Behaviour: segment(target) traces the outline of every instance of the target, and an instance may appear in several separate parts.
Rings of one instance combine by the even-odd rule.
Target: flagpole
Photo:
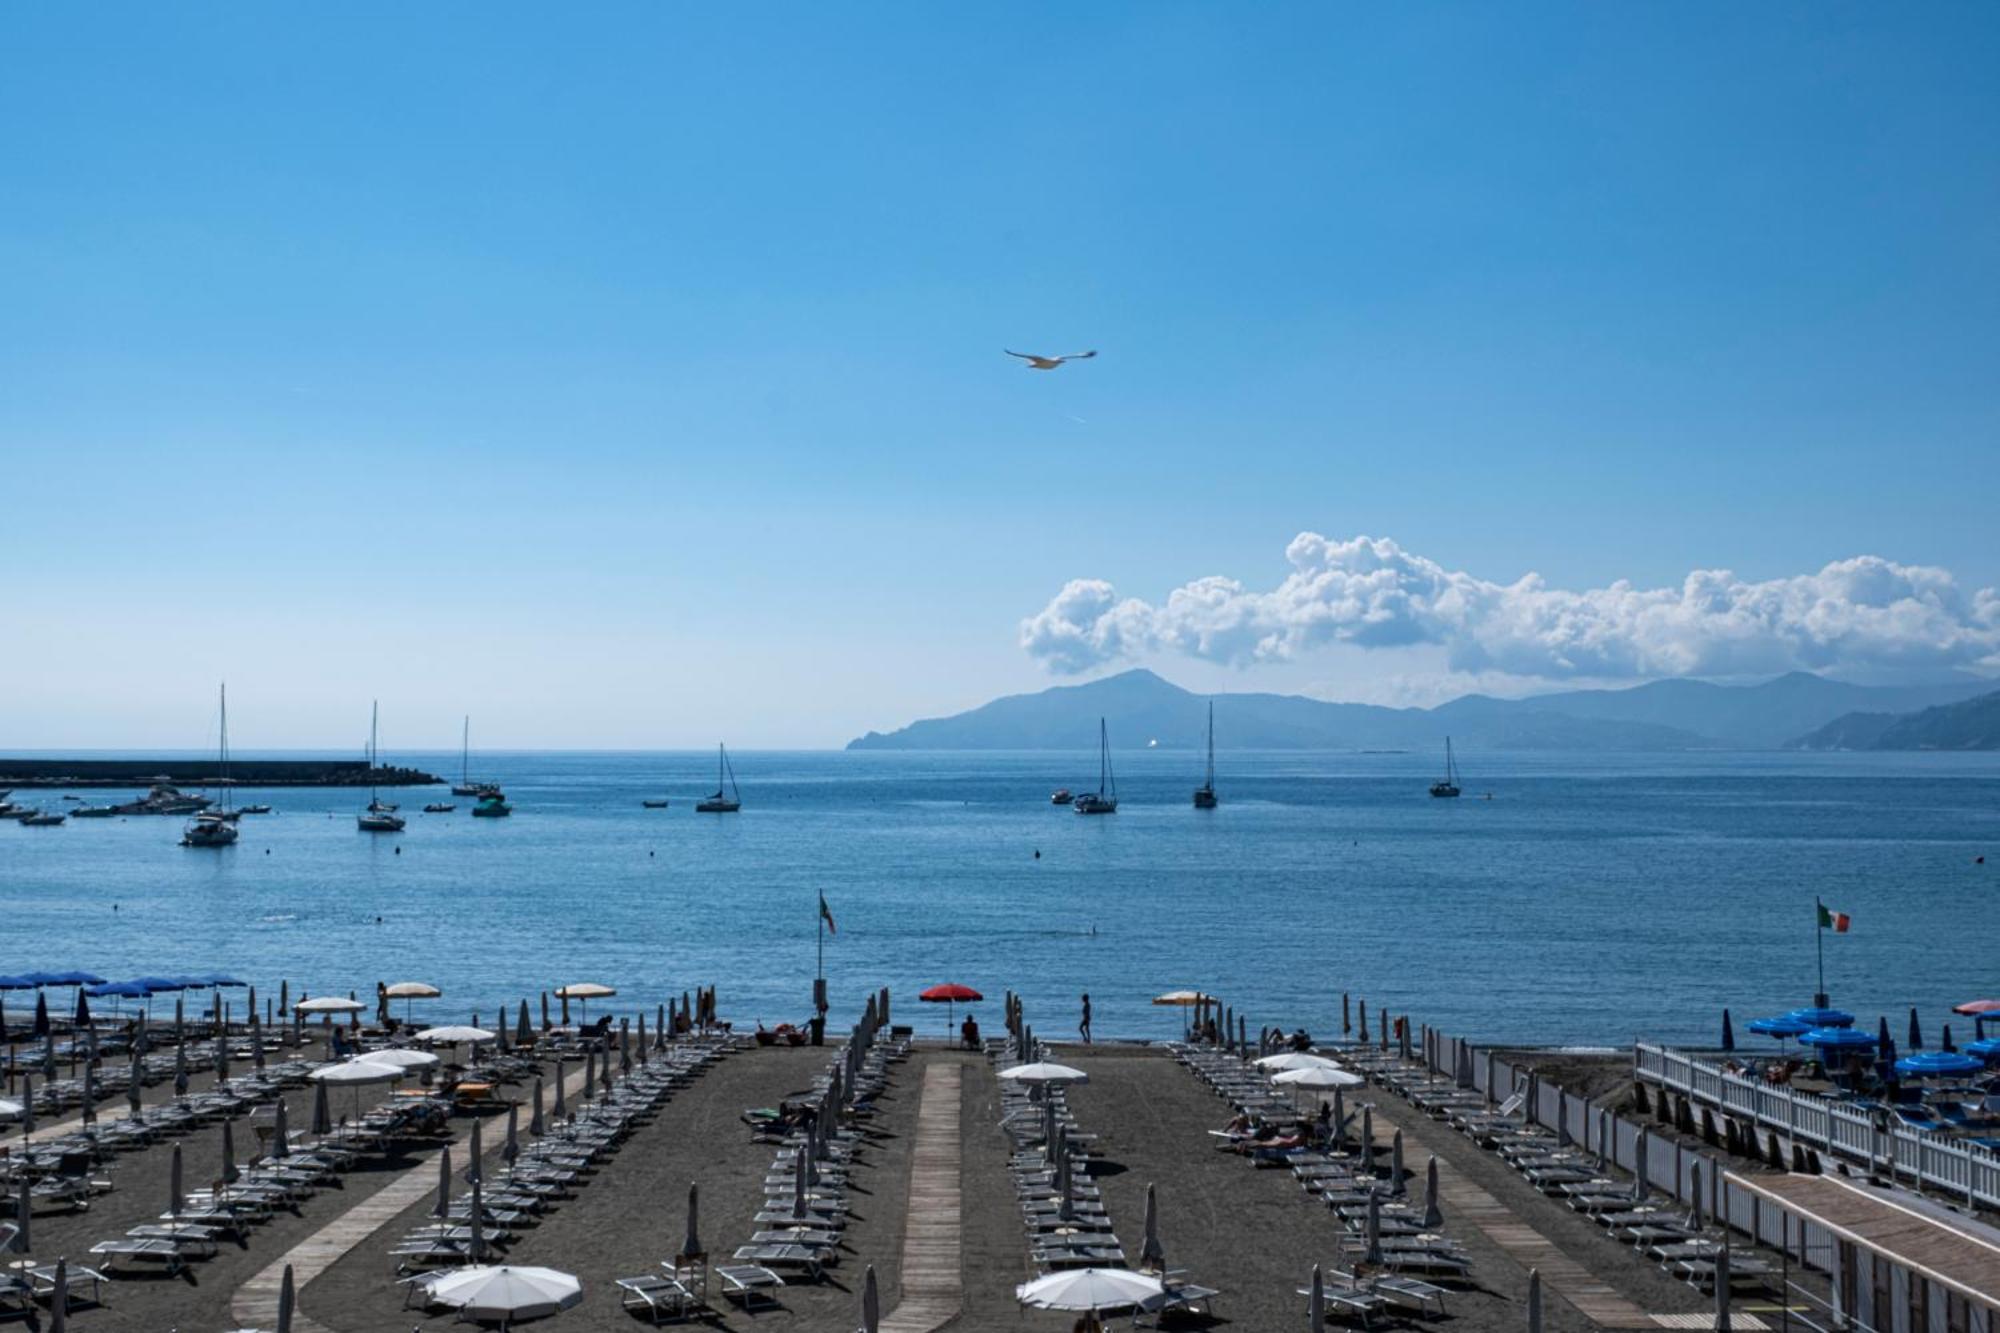
[[[822,890],[816,892],[819,910],[816,916],[817,965],[814,992],[815,1013],[811,1023],[811,1044],[816,1047],[823,1045],[824,1039],[825,1018],[827,1010],[824,970],[824,942],[827,911]]]
[[[1815,902],[1816,944],[1818,986],[1815,998],[1815,1006],[1822,1009],[1828,1007],[1829,999],[1824,986],[1824,964],[1823,943],[1825,910],[1820,899],[1816,896]]]

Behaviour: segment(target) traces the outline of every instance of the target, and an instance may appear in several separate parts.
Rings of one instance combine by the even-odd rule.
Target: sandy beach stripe
[[[903,1253],[900,1270],[901,1303],[881,1322],[882,1333],[931,1333],[957,1317],[962,1305],[961,1127],[962,1063],[934,1061],[925,1069],[916,1127]]]

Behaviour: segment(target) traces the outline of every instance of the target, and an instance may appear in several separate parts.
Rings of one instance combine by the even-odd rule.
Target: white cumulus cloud
[[[1332,643],[1365,648],[1442,647],[1451,671],[1551,680],[1771,674],[1796,669],[1890,675],[2000,667],[2000,590],[1964,591],[1947,570],[1863,556],[1831,563],[1815,573],[1749,582],[1725,570],[1693,570],[1678,587],[1640,588],[1624,581],[1582,591],[1554,588],[1532,573],[1510,584],[1493,583],[1404,550],[1393,540],[1360,536],[1340,541],[1309,532],[1295,537],[1285,552],[1292,571],[1274,588],[1263,592],[1221,575],[1200,578],[1174,589],[1159,604],[1121,596],[1104,580],[1073,579],[1039,612],[1021,622],[1020,644],[1050,670],[1069,675],[1121,660],[1169,651],[1235,665],[1290,659]]]

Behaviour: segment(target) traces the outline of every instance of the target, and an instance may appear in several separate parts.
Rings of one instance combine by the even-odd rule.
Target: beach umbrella
[[[86,1061],[83,1071],[83,1079],[81,1118],[85,1125],[94,1124],[97,1118],[95,1106],[96,1096],[96,1089],[94,1065]]]
[[[1893,1046],[1888,1027],[1886,1016],[1881,1016],[1878,1021],[1877,1045],[1880,1050],[1892,1050]]]
[[[185,1042],[176,1046],[175,1069],[173,1085],[176,1097],[185,1097],[189,1086],[189,1072],[187,1062]]]
[[[240,1173],[236,1165],[235,1150],[233,1138],[233,1126],[230,1120],[224,1119],[221,1126],[221,1179],[226,1184],[235,1184],[240,1178]]]
[[[296,1299],[295,1294],[293,1267],[288,1263],[283,1269],[276,1319],[276,1333],[292,1333],[292,1328]]]
[[[1437,1155],[1430,1154],[1427,1163],[1423,1218],[1422,1223],[1426,1230],[1434,1232],[1440,1229],[1443,1223],[1439,1185],[1439,1172]]]
[[[568,1000],[575,999],[579,1002],[581,1017],[580,1021],[587,1023],[588,1003],[589,999],[615,996],[617,992],[614,987],[593,982],[579,982],[567,985],[559,989],[556,993],[565,1003],[565,1009]]]
[[[469,1241],[467,1254],[470,1261],[475,1264],[481,1263],[486,1257],[486,1244],[484,1232],[482,1189],[481,1181],[475,1179],[471,1186],[471,1198],[468,1218],[470,1229]]]
[[[1788,1017],[1781,1016],[1776,1017],[1753,1019],[1745,1026],[1753,1033],[1775,1037],[1782,1041],[1788,1038],[1797,1037],[1810,1030],[1811,1025]]]
[[[596,1077],[596,1054],[594,1046],[586,1049],[586,1065],[581,1090],[582,1100],[589,1101],[593,1094]]]
[[[1030,1308],[1088,1312],[1129,1307],[1145,1307],[1164,1296],[1165,1287],[1159,1278],[1125,1269],[1082,1268],[1052,1273],[1015,1287],[1017,1302]]]
[[[15,1209],[15,1215],[18,1234],[15,1239],[15,1248],[22,1253],[31,1252],[31,1224],[32,1216],[31,1197],[32,1183],[24,1174],[20,1180]]]
[[[1332,1124],[1334,1141],[1333,1146],[1336,1151],[1344,1151],[1347,1119],[1344,1104],[1344,1093],[1342,1089],[1336,1087],[1333,1092]]]
[[[1089,1076],[1084,1071],[1056,1063],[1044,1061],[1014,1066],[1001,1071],[997,1076],[1002,1080],[1044,1085],[1084,1084],[1089,1082]]]
[[[541,1025],[542,1029],[545,1033],[552,1028],[549,1002],[549,996],[547,990],[540,993]]]
[[[482,1173],[483,1150],[482,1145],[482,1120],[474,1118],[469,1138],[468,1159],[463,1178],[470,1184],[479,1184],[483,1178]]]
[[[1330,1090],[1362,1086],[1366,1080],[1362,1076],[1329,1064],[1320,1064],[1291,1069],[1279,1074],[1272,1080],[1274,1084],[1309,1090]]]
[[[975,1003],[983,1000],[983,995],[973,988],[955,983],[942,983],[921,991],[918,997],[922,1002],[947,1004],[947,1036],[953,1029],[955,1003]]]
[[[1940,1041],[1940,1050],[1947,1053],[1954,1052],[1956,1048],[1953,1041],[1950,1024],[1942,1024],[1942,1029]]]
[[[46,994],[38,990],[31,1037],[40,1038],[50,1036],[51,1027],[47,1003]]]
[[[665,1005],[656,1005],[655,1042],[655,1050],[664,1050],[670,1033],[666,1017]]]
[[[183,1166],[181,1145],[174,1144],[171,1156],[168,1189],[168,1206],[167,1211],[170,1218],[177,1220],[185,1206],[185,1198],[183,1186]]]
[[[1721,1050],[1726,1052],[1735,1050],[1735,1040],[1731,1015],[1729,1009],[1725,1008],[1722,1013]]]
[[[418,981],[401,981],[383,987],[381,994],[386,999],[405,998],[406,1024],[409,1020],[412,1006],[415,998],[439,998],[443,993],[440,988],[429,983]]]
[[[1645,1201],[1648,1190],[1648,1154],[1649,1132],[1643,1125],[1638,1131],[1635,1149],[1633,1196],[1635,1202]]]
[[[282,1096],[277,1099],[274,1116],[274,1128],[270,1143],[269,1156],[282,1160],[290,1154],[288,1114],[285,1100]]]
[[[559,1121],[566,1115],[564,1061],[559,1057],[556,1062],[553,1098],[553,1114]]]
[[[1922,1078],[1964,1075],[1981,1072],[1984,1068],[1984,1061],[1972,1054],[1940,1050],[1910,1055],[1896,1061],[1894,1065],[1895,1072],[1903,1077]]]
[[[507,1128],[501,1156],[511,1167],[518,1158],[520,1151],[518,1140],[518,1104],[510,1104],[507,1111]]]
[[[294,1008],[294,1012],[303,1015],[324,1015],[330,1017],[335,1014],[353,1014],[364,1010],[368,1006],[354,999],[330,995],[303,999]]]
[[[1541,1281],[1538,1269],[1531,1269],[1529,1274],[1526,1307],[1526,1318],[1528,1333],[1543,1333],[1543,1307]]]
[[[1914,1052],[1922,1049],[1923,1044],[1918,1009],[1913,1005],[1909,1011],[1908,1034],[1907,1044],[1910,1050]]]
[[[1705,1219],[1703,1213],[1702,1181],[1702,1168],[1698,1160],[1690,1165],[1690,1184],[1689,1195],[1690,1201],[1689,1228],[1698,1233],[1705,1229]]]
[[[1157,1204],[1155,1187],[1150,1181],[1147,1187],[1144,1220],[1144,1235],[1141,1254],[1142,1266],[1148,1266],[1157,1271],[1165,1271],[1164,1249],[1158,1234]]]
[[[214,1043],[213,1064],[217,1087],[227,1082],[229,1075],[229,1064],[227,1039],[222,1025],[218,1024]]]
[[[683,1242],[678,1255],[679,1260],[694,1260],[704,1258],[705,1252],[700,1241],[698,1229],[699,1213],[699,1195],[698,1184],[691,1183],[688,1190],[686,1228]]]
[[[574,1306],[581,1300],[582,1286],[575,1276],[547,1268],[479,1265],[454,1270],[430,1283],[426,1292],[431,1302],[460,1310],[463,1317],[472,1321],[509,1322],[550,1315]]]
[[[1404,1143],[1402,1130],[1398,1128],[1394,1132],[1392,1140],[1390,1182],[1390,1194],[1400,1197],[1406,1193],[1404,1162]]]
[[[2000,1057],[2000,1037],[1984,1038],[1967,1043],[1964,1049],[1966,1054],[1973,1055],[1990,1064]]]
[[[442,1060],[435,1053],[404,1048],[384,1048],[353,1057],[354,1061],[360,1061],[407,1070],[431,1070],[440,1066]]]
[[[1298,1070],[1320,1068],[1339,1068],[1338,1063],[1327,1057],[1307,1052],[1289,1051],[1257,1058],[1253,1063],[1267,1074],[1274,1075]]]
[[[44,1036],[44,1047],[41,1062],[42,1071],[46,1080],[54,1080],[57,1075],[56,1045],[54,1032],[52,1028]]]
[[[880,1321],[880,1302],[874,1265],[870,1264],[865,1269],[861,1298],[861,1333],[879,1333]]]
[[[1813,1028],[1799,1037],[1801,1044],[1815,1047],[1824,1063],[1830,1055],[1848,1054],[1871,1050],[1876,1046],[1876,1036],[1848,1027]]]
[[[807,1216],[806,1198],[808,1185],[807,1176],[810,1154],[803,1145],[794,1153],[793,1218],[802,1219]]]
[[[248,1028],[252,1049],[253,1067],[260,1071],[266,1069],[266,1059],[260,1019],[253,1005],[250,1011]]]
[[[1361,1169],[1365,1172],[1372,1175],[1374,1171],[1374,1154],[1375,1150],[1373,1133],[1372,1106],[1364,1105],[1362,1130],[1360,1147]]]
[[[1611,1117],[1608,1109],[1600,1111],[1598,1126],[1598,1145],[1597,1149],[1598,1169],[1604,1171],[1610,1168],[1612,1155],[1611,1128]]]
[[[23,1138],[31,1137],[35,1130],[33,1077],[25,1074],[22,1079],[21,1108],[21,1122]]]
[[[535,1081],[529,1132],[537,1138],[545,1134],[544,1113],[544,1082],[542,1076],[538,1074]]]
[[[475,1045],[496,1039],[495,1034],[491,1029],[465,1025],[443,1025],[422,1030],[416,1033],[413,1039],[422,1042],[455,1045],[469,1043]]]
[[[535,1040],[530,1023],[530,1018],[527,1000],[523,998],[519,1004],[515,1035],[516,1043],[522,1046],[531,1046]]]
[[[1835,1029],[1851,1027],[1855,1020],[1852,1014],[1842,1010],[1819,1006],[1810,1006],[1789,1011],[1786,1016],[1807,1024],[1810,1028]]]
[[[510,1027],[506,1020],[506,1016],[503,1007],[494,1026],[494,1030],[496,1034],[496,1049],[502,1053],[509,1053],[513,1049],[510,1034]]]
[[[315,1085],[314,1102],[310,1130],[317,1137],[324,1137],[332,1132],[333,1124],[328,1101],[327,1085],[322,1082]]]
[[[1371,1189],[1368,1195],[1365,1238],[1365,1261],[1372,1266],[1380,1266],[1384,1260],[1381,1247],[1380,1210],[1381,1196]]]
[[[51,1333],[65,1333],[68,1301],[68,1284],[66,1258],[59,1256],[52,1281],[49,1304],[50,1316],[48,1327]]]
[[[88,1028],[92,1025],[90,1010],[86,991],[80,988],[77,992],[73,1020],[73,1027],[77,1030]]]
[[[642,1065],[646,1064],[648,1059],[648,1040],[645,1015],[642,1010],[638,1017],[637,1046],[637,1060]]]
[[[1325,1333],[1325,1300],[1323,1274],[1320,1264],[1315,1264],[1311,1272],[1308,1302],[1309,1333]]]
[[[448,1143],[441,1151],[439,1161],[439,1171],[436,1194],[432,1214],[442,1223],[448,1221],[451,1201],[451,1155],[450,1146]]]

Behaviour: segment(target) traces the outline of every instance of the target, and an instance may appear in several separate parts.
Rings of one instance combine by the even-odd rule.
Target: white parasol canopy
[[[555,993],[559,998],[581,999],[613,997],[618,993],[615,988],[598,983],[583,982],[570,984],[558,989]]]
[[[1084,1268],[1053,1273],[1016,1287],[1016,1297],[1019,1304],[1042,1309],[1093,1311],[1144,1306],[1161,1298],[1166,1291],[1160,1279],[1128,1270]]]
[[[368,1007],[360,1001],[337,996],[320,996],[300,1001],[294,1008],[295,1012],[302,1014],[318,1014],[351,1013],[364,1010]]]
[[[1327,1057],[1305,1052],[1289,1051],[1256,1059],[1253,1064],[1266,1072],[1273,1074],[1311,1068],[1339,1068],[1338,1062]]]
[[[495,1040],[497,1035],[491,1030],[464,1025],[448,1025],[421,1030],[415,1034],[415,1040],[452,1044],[485,1042]]]
[[[552,1314],[575,1305],[581,1300],[582,1286],[575,1276],[548,1268],[502,1265],[461,1268],[431,1282],[427,1288],[427,1296],[436,1303],[456,1308],[469,1319],[516,1320]]]
[[[438,1067],[441,1062],[440,1057],[433,1053],[402,1048],[385,1048],[354,1057],[353,1062],[364,1062],[408,1070],[418,1070]]]
[[[1003,1080],[1031,1083],[1058,1084],[1081,1084],[1090,1081],[1085,1071],[1056,1063],[1043,1061],[1017,1066],[1000,1071],[998,1077]]]
[[[366,1059],[358,1059],[323,1065],[307,1074],[309,1080],[329,1085],[358,1087],[397,1081],[404,1077],[404,1070],[392,1065],[378,1064]]]
[[[8,1099],[0,1098],[0,1119],[10,1120],[19,1119],[23,1114],[25,1108],[21,1102]]]
[[[384,988],[384,992],[387,996],[395,998],[436,998],[442,995],[441,989],[429,983],[414,981],[404,981],[391,984]]]
[[[1291,1070],[1277,1075],[1272,1081],[1277,1084],[1311,1090],[1322,1090],[1360,1086],[1366,1081],[1362,1076],[1331,1066],[1315,1066]]]

